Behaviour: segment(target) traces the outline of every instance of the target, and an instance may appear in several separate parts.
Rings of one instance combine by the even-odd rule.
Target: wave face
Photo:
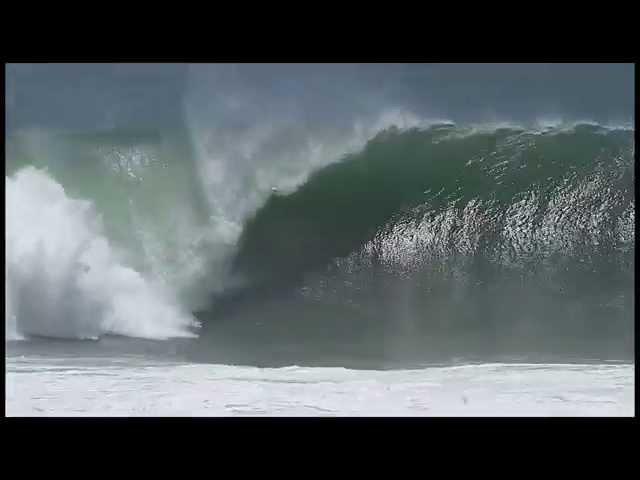
[[[485,132],[468,131],[449,126],[403,132],[392,129],[381,134],[369,143],[364,150],[313,175],[304,186],[291,195],[275,195],[245,227],[235,262],[236,269],[252,277],[297,276],[339,257],[343,257],[365,248],[359,255],[370,258],[377,255],[382,263],[404,270],[419,268],[426,262],[455,255],[473,255],[481,253],[504,265],[523,266],[558,254],[569,256],[625,251],[632,245],[634,207],[633,132],[580,125],[567,130],[530,131],[508,128]]]
[[[517,128],[466,129],[448,125],[402,131],[392,128],[380,134],[361,151],[313,174],[304,185],[290,195],[275,194],[245,226],[234,261],[234,272],[252,286],[218,301],[219,317],[233,317],[233,322],[220,318],[207,323],[218,338],[226,328],[256,340],[245,347],[252,352],[272,343],[285,344],[302,357],[321,356],[330,350],[332,358],[355,354],[417,360],[444,352],[463,354],[572,351],[577,354],[633,353],[633,319],[635,223],[633,131],[581,124],[535,131]]]

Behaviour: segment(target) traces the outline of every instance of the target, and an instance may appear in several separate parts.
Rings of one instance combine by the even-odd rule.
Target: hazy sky
[[[196,82],[200,101],[216,112],[218,103],[232,97],[243,97],[249,110],[295,108],[316,119],[332,121],[350,117],[352,109],[373,110],[386,106],[398,106],[427,117],[448,119],[458,122],[496,120],[526,121],[542,117],[561,117],[571,120],[593,120],[608,123],[631,123],[634,110],[634,66],[630,64],[355,64],[242,64],[238,65],[218,64],[11,64],[6,66],[6,123],[8,131],[25,127],[83,130],[136,127],[147,128],[184,125],[185,99]]]

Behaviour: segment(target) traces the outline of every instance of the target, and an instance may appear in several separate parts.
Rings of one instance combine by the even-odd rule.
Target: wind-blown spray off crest
[[[352,92],[349,96],[337,95],[329,79],[333,75],[351,78],[343,88],[356,88],[353,66],[282,66],[290,75],[279,73],[274,82],[256,81],[250,73],[256,69],[249,65],[235,67],[213,65],[190,68],[187,94],[184,103],[185,117],[193,148],[200,179],[209,204],[211,237],[217,239],[217,267],[221,283],[213,285],[212,292],[218,293],[242,283],[243,279],[229,275],[229,258],[233,255],[244,225],[264,204],[272,194],[287,195],[303,185],[312,172],[342,159],[345,155],[357,152],[379,132],[391,127],[402,129],[426,127],[438,121],[421,118],[405,108],[385,103],[383,98],[375,98],[370,94]],[[311,82],[302,95],[297,90],[303,82]]]

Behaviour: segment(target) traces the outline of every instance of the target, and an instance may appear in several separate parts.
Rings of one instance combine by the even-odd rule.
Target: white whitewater
[[[581,365],[575,364],[488,364],[387,371],[353,370],[338,368],[271,368],[194,364],[158,363],[133,358],[117,360],[14,357],[7,359],[7,382],[6,415],[11,416],[634,416],[634,365],[624,364]]]
[[[68,197],[63,188],[43,171],[28,167],[11,177],[6,177],[7,218],[6,233],[6,265],[5,277],[8,308],[5,314],[8,338],[17,340],[22,334],[70,338],[95,338],[105,334],[113,334],[156,339],[192,336],[188,328],[195,325],[193,319],[177,305],[168,291],[123,263],[103,232],[100,216],[88,201]]]

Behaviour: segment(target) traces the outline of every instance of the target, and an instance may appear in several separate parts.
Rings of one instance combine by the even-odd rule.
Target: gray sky
[[[629,123],[633,121],[634,101],[634,66],[630,64],[340,64],[242,64],[238,65],[132,64],[11,64],[6,66],[6,130],[33,127],[78,130],[173,127],[184,125],[184,105],[194,82],[198,85],[199,102],[214,115],[225,113],[218,105],[233,96],[245,98],[247,121],[253,111],[294,109],[311,122],[337,122],[350,120],[353,111],[373,111],[386,106],[399,106],[426,117],[445,118],[458,122],[507,121],[529,121],[541,117],[560,117],[570,120],[591,120],[607,123]],[[225,119],[211,117],[217,124]]]

